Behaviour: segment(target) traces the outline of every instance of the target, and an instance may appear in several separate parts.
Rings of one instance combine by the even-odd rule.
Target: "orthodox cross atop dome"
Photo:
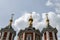
[[[11,14],[11,17],[9,25],[12,25],[13,19],[14,14]]]
[[[46,14],[46,21],[48,27],[49,25],[49,23],[48,14]]]
[[[33,20],[32,15],[31,13],[29,20],[29,27],[32,27]]]

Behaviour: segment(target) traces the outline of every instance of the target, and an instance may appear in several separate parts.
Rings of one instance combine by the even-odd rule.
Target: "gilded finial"
[[[49,24],[48,14],[46,14],[46,22],[48,26]]]
[[[33,20],[32,15],[31,13],[29,20],[29,27],[32,27]]]
[[[12,25],[13,19],[14,14],[11,14],[10,25]]]

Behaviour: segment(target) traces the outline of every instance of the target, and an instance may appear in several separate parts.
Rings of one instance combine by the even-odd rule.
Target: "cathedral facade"
[[[52,27],[49,23],[48,14],[46,14],[46,24],[47,24],[45,28],[43,28],[42,32],[41,30],[41,33],[39,29],[35,29],[33,26],[33,21],[32,14],[30,17],[28,21],[29,23],[29,27],[28,27],[23,30],[21,30],[19,31],[17,40],[58,40],[57,37],[57,31],[58,33],[57,29]],[[12,28],[13,16],[12,14],[12,17],[11,17],[9,25],[4,28],[3,27],[0,31],[0,40],[14,40],[14,38],[16,35],[16,31]]]

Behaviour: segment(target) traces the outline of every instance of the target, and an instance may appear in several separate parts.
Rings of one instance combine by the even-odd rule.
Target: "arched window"
[[[47,40],[46,35],[46,31],[44,34],[44,40]]]
[[[53,40],[53,37],[52,32],[49,32],[49,36],[50,40]]]
[[[40,40],[40,37],[37,33],[35,39],[38,40]]]
[[[26,40],[32,40],[31,36],[32,35],[28,34]]]
[[[12,38],[12,33],[10,33],[9,36],[9,40],[13,39]]]
[[[7,34],[7,32],[4,32],[3,40],[6,40]]]

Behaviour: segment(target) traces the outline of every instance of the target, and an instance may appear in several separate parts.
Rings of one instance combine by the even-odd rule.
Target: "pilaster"
[[[47,30],[46,34],[47,36],[47,40],[49,40],[49,32]]]
[[[6,40],[9,40],[9,36],[10,32],[8,32],[7,35]]]
[[[3,31],[2,34],[1,40],[3,39],[4,33]]]

